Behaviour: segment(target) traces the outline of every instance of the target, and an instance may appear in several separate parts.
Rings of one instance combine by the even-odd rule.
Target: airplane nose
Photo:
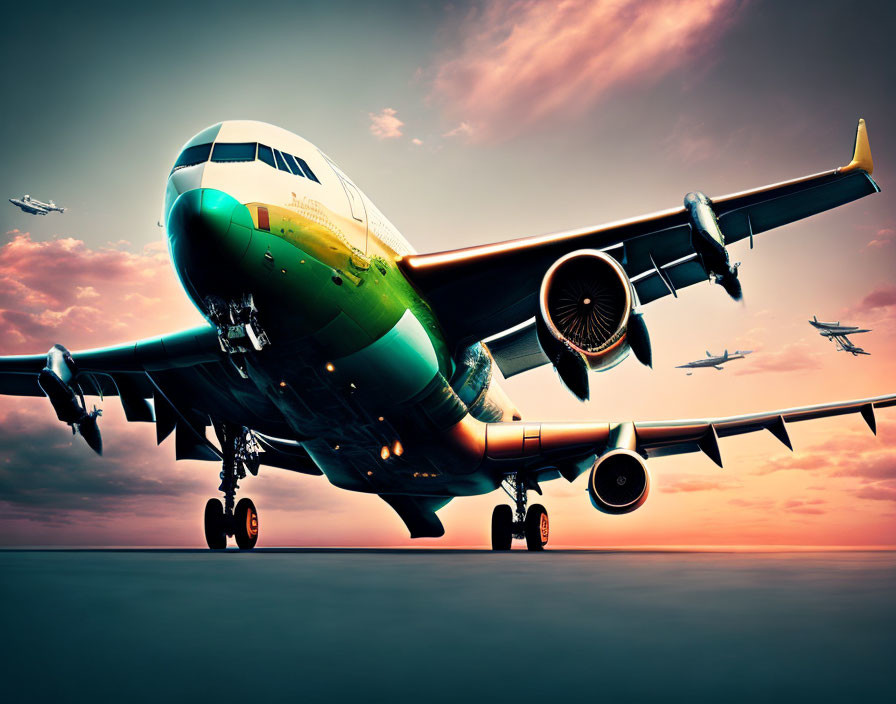
[[[227,193],[216,189],[198,188],[186,191],[178,196],[169,212],[167,230],[173,263],[186,287],[196,303],[201,306],[207,295],[226,295],[238,281],[238,268],[249,246],[253,228],[253,223],[248,209]]]

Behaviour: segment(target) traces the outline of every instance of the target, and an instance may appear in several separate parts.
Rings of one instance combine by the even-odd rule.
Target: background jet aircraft
[[[492,548],[507,551],[516,537],[538,551],[548,542],[548,515],[543,505],[527,503],[529,489],[541,493],[540,482],[589,474],[588,492],[595,509],[608,514],[627,514],[644,504],[650,486],[647,458],[700,451],[721,467],[720,438],[766,430],[789,448],[788,423],[858,412],[875,431],[875,409],[896,405],[896,395],[729,417],[651,422],[543,422],[523,417],[501,387],[494,363],[506,377],[550,363],[576,398],[589,398],[589,372],[612,369],[631,352],[642,364],[651,365],[651,345],[640,307],[683,288],[711,279],[737,300],[742,293],[727,245],[880,191],[871,176],[873,167],[864,121],[859,122],[852,162],[836,169],[712,199],[701,193],[688,193],[679,207],[614,223],[437,253],[419,254],[344,172],[310,142],[286,130],[254,121],[228,121],[206,128],[185,143],[168,176],[164,210],[171,261],[187,294],[208,320],[194,329],[109,348],[71,353],[58,343],[48,353],[0,358],[0,394],[47,397],[58,418],[100,453],[99,412],[84,396],[118,395],[127,420],[154,423],[159,444],[173,433],[176,458],[221,461],[219,498],[210,498],[204,512],[205,538],[210,548],[224,548],[230,535],[245,550],[258,541],[258,513],[250,498],[235,499],[239,481],[263,465],[325,477],[337,487],[381,496],[406,524],[412,537],[439,537],[445,532],[436,512],[453,498],[507,489],[514,506],[501,503],[492,512]]]
[[[861,329],[857,326],[852,326],[842,325],[839,321],[835,322],[823,322],[817,320],[817,316],[813,316],[813,319],[808,322],[819,331],[820,335],[829,339],[837,344],[837,350],[844,351],[850,353],[854,356],[863,355],[871,355],[862,348],[856,346],[848,339],[848,335],[871,332],[871,329]]]
[[[726,349],[723,354],[719,356],[715,356],[706,350],[706,358],[699,359],[682,365],[678,365],[676,368],[690,369],[695,368],[712,367],[720,371],[723,369],[722,365],[727,362],[739,359],[743,359],[747,355],[752,353],[751,349],[743,351],[738,350],[731,354]]]
[[[57,206],[54,201],[44,202],[33,198],[26,194],[21,199],[13,198],[7,199],[12,203],[28,214],[45,215],[52,211],[63,213],[67,208]]]

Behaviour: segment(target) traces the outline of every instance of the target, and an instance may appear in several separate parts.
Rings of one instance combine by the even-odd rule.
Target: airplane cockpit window
[[[173,171],[182,168],[206,162],[208,160],[212,145],[211,143],[206,143],[186,148],[179,156],[172,170]]]
[[[272,148],[266,145],[259,143],[258,150],[258,159],[266,163],[271,167],[276,168],[276,165]]]
[[[288,166],[294,175],[305,177],[301,169],[297,163],[294,156],[290,154],[283,152],[282,154]]]
[[[214,162],[225,162],[254,161],[256,157],[256,143],[215,143],[211,159]]]
[[[316,176],[312,171],[308,165],[303,159],[296,157],[296,159],[300,165],[306,176],[310,179],[316,182],[320,183],[319,179]]]
[[[275,149],[274,152],[276,160],[277,165],[279,169],[288,173],[291,173],[288,168],[280,152]]]
[[[187,148],[181,154],[172,170],[205,162],[211,157],[212,162],[249,162],[257,160],[265,163],[271,167],[299,177],[306,177],[320,184],[320,181],[303,159],[260,143],[231,143],[220,142],[212,144],[203,144]]]

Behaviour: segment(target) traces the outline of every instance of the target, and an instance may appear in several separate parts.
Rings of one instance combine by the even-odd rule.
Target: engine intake
[[[626,449],[615,449],[606,453],[595,462],[589,478],[588,490],[592,503],[599,511],[610,514],[622,514],[629,513],[640,507],[647,498],[649,490],[649,475],[643,459],[636,452]]]
[[[540,287],[537,326],[539,343],[567,386],[575,395],[584,401],[589,395],[587,372],[607,370],[622,361],[632,348],[638,360],[649,366],[651,362],[649,336],[640,314],[634,313],[636,299],[630,280],[622,267],[613,257],[596,250],[579,250],[558,259],[547,272]]]

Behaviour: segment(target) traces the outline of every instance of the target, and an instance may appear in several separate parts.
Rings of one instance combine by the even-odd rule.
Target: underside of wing
[[[682,206],[644,216],[594,227],[431,254],[407,256],[399,263],[408,278],[432,305],[451,343],[457,347],[487,338],[521,324],[537,314],[539,289],[546,272],[561,256],[583,249],[603,251],[621,263],[642,305],[723,272],[714,270],[692,208]],[[725,246],[755,235],[841,205],[880,190],[871,177],[873,166],[864,120],[859,122],[852,161],[844,167],[726,196],[705,199],[721,233],[721,241],[711,247],[721,248],[727,262]],[[525,332],[504,341],[513,345],[516,357]]]
[[[234,421],[247,415],[263,418],[275,415],[258,394],[239,392],[250,382],[242,378],[221,348],[215,328],[204,326],[181,332],[118,346],[71,353],[57,344],[47,354],[0,357],[0,395],[47,396],[59,419],[80,433],[98,453],[102,449],[97,422],[98,411],[91,411],[85,397],[119,396],[127,421],[155,423],[158,443],[174,432],[176,459],[218,460],[221,453],[205,436],[212,417]],[[297,459],[279,447],[270,447],[266,463],[308,473],[315,471],[302,456]]]

